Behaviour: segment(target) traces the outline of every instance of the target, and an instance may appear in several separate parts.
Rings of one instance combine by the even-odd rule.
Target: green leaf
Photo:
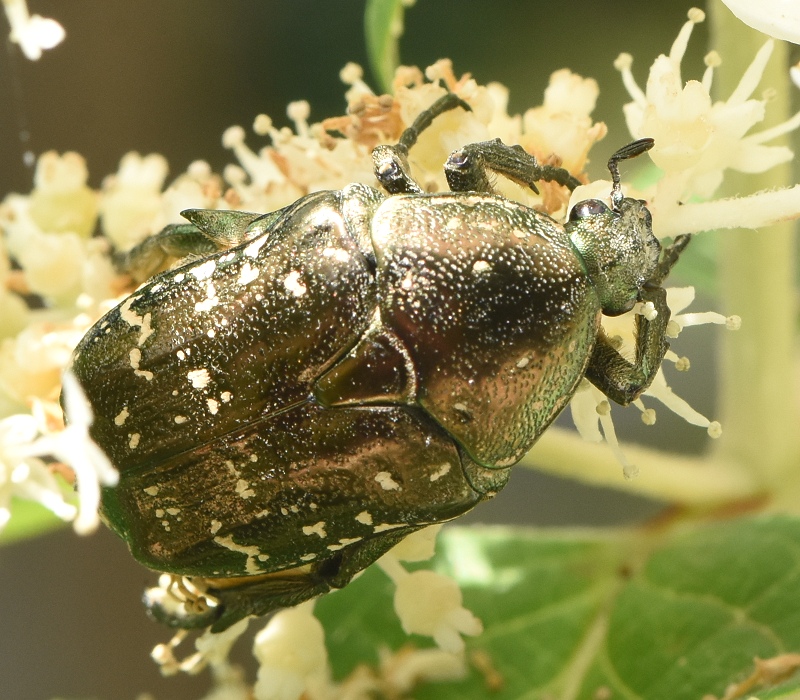
[[[503,680],[503,689],[491,693],[493,699],[573,698],[591,700],[601,697],[656,700],[695,700],[709,693],[721,698],[729,684],[744,680],[754,672],[753,657],[768,658],[800,650],[800,520],[783,517],[740,520],[693,528],[676,534],[628,533],[565,533],[512,529],[448,529],[441,538],[434,568],[455,577],[463,589],[465,605],[485,622],[482,636],[468,640],[468,651],[484,653]],[[335,677],[342,679],[360,663],[376,663],[378,647],[430,646],[429,639],[404,636],[393,610],[391,583],[375,566],[347,588],[320,600],[316,611],[325,624]],[[458,683],[429,684],[413,691],[417,699],[486,698],[485,678],[474,668],[467,679]],[[754,687],[760,698],[782,698],[800,689],[800,679],[793,676],[777,687]]]
[[[0,534],[0,544],[7,544],[28,538],[34,537],[64,526],[65,522],[43,506],[33,501],[16,499],[12,502],[11,513],[11,518]]]
[[[404,4],[403,0],[367,0],[364,19],[366,47],[371,70],[378,80],[381,90],[389,93],[395,70],[399,63],[399,39],[402,34],[403,26]]]

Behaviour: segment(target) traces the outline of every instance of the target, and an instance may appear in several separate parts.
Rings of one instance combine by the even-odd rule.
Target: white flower
[[[756,2],[749,0],[721,0],[737,18],[749,26],[770,36],[800,45],[800,4],[795,0],[760,0]]]
[[[314,690],[324,689],[330,683],[330,672],[323,627],[313,614],[313,600],[296,607],[280,611],[271,618],[264,629],[255,636],[253,651],[260,664],[254,691],[256,700],[297,700],[305,693],[315,698]]]
[[[79,508],[73,524],[78,534],[87,534],[95,530],[99,524],[98,509],[100,501],[100,487],[117,485],[118,473],[105,454],[90,437],[88,431],[93,419],[91,408],[79,383],[71,371],[63,374],[63,391],[64,411],[69,425],[62,431],[47,434],[28,445],[23,452],[27,456],[51,456],[69,466],[74,471],[79,498]]]
[[[561,166],[575,174],[584,170],[589,149],[608,132],[603,122],[593,123],[590,115],[594,108],[600,90],[595,79],[581,77],[564,68],[552,74],[544,95],[543,106],[527,110],[523,117],[524,135],[520,142],[528,151],[544,162],[555,153],[561,162]]]
[[[65,32],[62,26],[55,20],[37,15],[30,16],[27,7],[25,0],[3,0],[4,9],[11,28],[10,40],[19,45],[26,57],[31,60],[38,60],[41,56],[43,50],[54,48],[65,38]]]
[[[636,83],[631,72],[632,57],[621,53],[615,64],[633,101],[624,107],[628,128],[634,137],[653,137],[656,143],[649,156],[665,173],[648,197],[656,235],[662,237],[717,228],[746,226],[755,228],[796,216],[800,211],[800,190],[796,187],[723,202],[682,204],[693,197],[706,198],[712,196],[721,183],[726,168],[749,173],[760,173],[793,158],[792,150],[782,146],[768,146],[763,144],[800,126],[800,112],[778,126],[755,133],[747,133],[764,118],[767,100],[752,98],[773,48],[769,40],[756,55],[727,101],[713,102],[710,95],[714,69],[721,59],[714,51],[706,56],[706,72],[700,80],[682,81],[681,64],[694,24],[704,21],[704,13],[694,7],[669,53],[658,57],[651,68],[644,92]]]
[[[435,550],[436,539],[443,525],[439,524],[429,526],[417,531],[406,537],[400,542],[392,548],[388,554],[396,558],[401,561],[413,562],[424,561],[430,559],[434,556]]]
[[[179,630],[168,643],[157,645],[150,655],[159,666],[163,675],[168,676],[181,672],[195,675],[207,667],[211,669],[216,685],[215,690],[204,699],[218,698],[226,700],[246,700],[252,697],[239,669],[231,665],[229,658],[231,648],[238,639],[247,629],[250,618],[245,618],[222,632],[213,633],[208,630],[195,639],[196,652],[181,661],[175,657],[175,650],[190,634],[185,630]]]
[[[159,154],[151,154],[143,157],[135,152],[128,152],[121,160],[117,173],[106,178],[103,184],[103,195],[100,207],[104,234],[114,243],[116,248],[123,251],[128,250],[149,235],[155,233],[167,223],[162,218],[161,192],[168,170],[167,160]]]
[[[64,520],[72,520],[78,510],[67,500],[68,492],[63,483],[59,482],[44,462],[30,454],[31,446],[36,442],[39,432],[37,421],[32,415],[20,414],[0,420],[0,530],[9,521],[12,497],[38,502]]]
[[[465,648],[461,634],[475,636],[482,632],[482,623],[468,610],[462,606],[463,598],[459,586],[453,579],[432,571],[420,570],[408,574],[395,581],[397,587],[394,598],[394,607],[406,634],[418,634],[432,637],[441,650],[453,653],[460,653]]]
[[[438,648],[417,649],[412,647],[404,647],[393,654],[385,650],[379,650],[381,679],[391,692],[383,694],[389,697],[403,697],[410,693],[417,686],[426,682],[460,681],[467,675],[467,666],[463,654],[450,653]]]
[[[54,151],[44,152],[38,159],[34,179],[35,186],[30,196],[28,207],[28,213],[40,230],[50,233],[72,233],[84,238],[91,236],[94,229],[97,213],[97,194],[87,186],[88,170],[84,157],[74,152],[67,152],[61,155]]]

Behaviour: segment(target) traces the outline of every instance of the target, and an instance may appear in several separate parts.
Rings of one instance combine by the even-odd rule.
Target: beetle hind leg
[[[509,146],[496,139],[465,146],[453,152],[449,157],[445,165],[445,173],[451,190],[455,192],[471,191],[489,193],[493,192],[488,175],[488,171],[496,172],[538,193],[536,181],[551,181],[573,190],[581,183],[564,168],[540,164],[535,157],[528,153],[519,145]]]

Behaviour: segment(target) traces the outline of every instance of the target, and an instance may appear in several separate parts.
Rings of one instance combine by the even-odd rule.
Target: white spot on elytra
[[[227,403],[231,401],[232,397],[232,393],[229,391],[223,391],[220,395],[220,397],[223,403]]]
[[[151,313],[147,313],[142,317],[132,311],[131,306],[138,297],[131,296],[120,306],[119,311],[121,319],[133,327],[140,327],[140,333],[137,344],[140,348],[153,332],[151,325]]]
[[[176,354],[178,358],[178,359],[182,361],[186,359],[186,355],[183,350],[178,350]]]
[[[378,533],[394,529],[395,529],[407,526],[403,523],[397,523],[393,524],[389,523],[385,523],[374,526],[373,531],[374,533]]]
[[[153,379],[154,375],[151,371],[144,370],[140,370],[139,367],[141,360],[141,351],[137,348],[130,349],[129,356],[130,364],[133,369],[136,376],[140,376],[149,381]]]
[[[218,412],[219,402],[212,398],[208,398],[207,401],[208,410],[212,415],[216,415]]]
[[[356,517],[355,515],[355,520],[362,524],[370,526],[374,523],[373,522],[372,515],[367,511],[361,511]]]
[[[301,297],[306,293],[307,289],[305,285],[300,280],[300,271],[293,271],[283,279],[283,284],[286,289],[296,297]]]
[[[203,389],[208,385],[211,379],[209,372],[206,368],[197,369],[188,371],[187,376],[190,382],[195,389]]]
[[[330,247],[326,247],[322,252],[323,256],[327,257],[331,257],[335,260],[341,262],[347,262],[350,258],[350,254],[346,250],[339,248]]]
[[[125,422],[129,415],[129,411],[128,411],[127,407],[123,407],[119,414],[114,418],[114,421],[117,426],[122,426]]]
[[[213,329],[209,329],[206,334],[209,338],[214,338],[216,334],[216,333],[215,329],[211,328]]]
[[[141,435],[138,433],[134,433],[129,435],[129,448],[134,449],[138,447],[140,441]]]
[[[189,419],[185,416],[181,415],[176,415],[174,418],[174,422],[177,424],[182,424],[187,422],[188,420]]]
[[[516,367],[521,369],[527,366],[528,365],[530,361],[528,357],[524,357],[517,361],[516,366]]]
[[[174,278],[175,283],[179,283],[183,282],[185,278],[185,274],[183,273],[178,273]]]
[[[309,535],[315,534],[324,539],[327,535],[325,528],[326,524],[323,520],[311,526],[303,526],[302,530],[304,535],[311,536]]]
[[[211,277],[216,268],[216,264],[214,260],[209,260],[195,267],[188,272],[192,275],[199,281],[205,280]]]
[[[203,300],[195,303],[195,310],[198,312],[202,312],[209,311],[216,306],[220,304],[220,300],[217,296],[216,288],[213,281],[208,281],[206,287],[206,298]]]
[[[316,558],[318,556],[314,553],[310,553],[308,554],[304,554],[299,558],[303,561],[310,561]]]
[[[144,492],[149,495],[154,497],[157,495],[159,491],[159,487],[156,485],[148,487],[147,487],[143,489]]]
[[[216,536],[213,541],[223,547],[232,551],[245,554],[247,558],[245,566],[245,572],[251,574],[259,573],[261,570],[256,563],[255,558],[263,556],[258,547],[254,545],[248,546],[236,544],[231,536],[226,537]]]
[[[393,480],[389,472],[379,472],[374,478],[375,481],[380,484],[383,490],[401,490],[400,486],[397,482]]]
[[[250,487],[250,483],[243,479],[238,479],[235,489],[237,494],[242,498],[247,499],[255,495],[255,493]]]
[[[430,481],[434,482],[449,473],[451,469],[451,463],[443,463],[436,472],[432,473],[430,477]]]
[[[478,273],[482,273],[487,271],[491,269],[491,266],[489,262],[484,260],[478,260],[472,265],[473,272]]]
[[[327,549],[331,551],[337,551],[342,549],[347,546],[358,542],[362,540],[362,537],[356,537],[354,538],[341,538],[338,543],[340,544],[328,545]]]
[[[254,258],[258,256],[260,249],[263,247],[267,240],[267,236],[265,235],[256,239],[245,248],[243,252],[248,257]]]
[[[241,269],[238,280],[238,284],[243,286],[247,285],[257,279],[259,275],[258,269],[251,266],[249,262],[245,262]]]
[[[401,283],[400,284],[401,288],[406,290],[410,289],[413,285],[414,276],[413,271],[409,270],[406,273]]]
[[[210,530],[211,534],[215,534],[221,529],[222,525],[221,521],[216,520],[212,520]]]

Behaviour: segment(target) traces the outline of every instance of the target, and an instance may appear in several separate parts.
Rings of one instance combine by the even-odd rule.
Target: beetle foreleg
[[[445,173],[451,190],[455,192],[471,191],[492,193],[487,171],[490,170],[505,176],[521,185],[525,186],[538,193],[535,183],[542,180],[555,182],[572,190],[582,183],[563,168],[539,164],[535,157],[526,152],[520,145],[509,146],[497,140],[471,144],[455,151],[450,155],[445,165]]]
[[[660,287],[645,287],[641,293],[641,301],[653,303],[657,315],[651,321],[641,315],[636,316],[635,339],[636,356],[633,364],[623,357],[602,330],[599,335],[587,368],[585,377],[609,398],[621,405],[627,405],[640,396],[650,385],[659,369],[664,356],[669,346],[664,335],[670,316],[670,310],[666,302],[666,291]]]
[[[649,282],[650,284],[659,285],[664,281],[684,250],[691,240],[691,234],[684,234],[676,237],[670,246],[663,250],[660,261]]]

